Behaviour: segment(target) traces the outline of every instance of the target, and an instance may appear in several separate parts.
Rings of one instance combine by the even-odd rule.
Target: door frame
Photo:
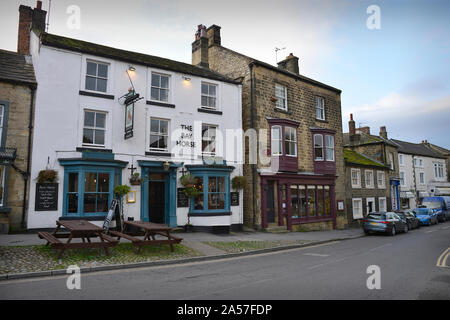
[[[164,174],[164,180],[148,180],[147,182],[149,187],[152,182],[159,183],[164,183],[164,192],[163,190],[164,196],[164,207],[163,222],[161,223],[165,224],[169,220],[168,216],[169,210],[168,212],[168,207],[167,196],[169,191],[168,184],[168,180],[169,176],[168,174]],[[154,221],[150,221],[150,215],[149,206],[148,208],[147,216],[149,222],[153,222]],[[150,186],[146,192],[150,193]],[[149,171],[150,174],[154,173],[153,171]],[[149,202],[149,198],[149,194],[147,198]]]
[[[366,198],[366,207],[367,215],[373,212],[376,212],[376,206],[375,197],[368,197],[370,198]],[[372,202],[373,204],[373,211],[369,212],[369,202]]]

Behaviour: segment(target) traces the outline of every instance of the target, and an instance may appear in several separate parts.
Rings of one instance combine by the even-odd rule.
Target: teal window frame
[[[195,209],[195,198],[193,197],[190,202],[190,213],[199,214],[224,213],[230,213],[230,174],[234,167],[224,166],[213,166],[209,167],[199,166],[186,166],[192,175],[196,177],[203,178],[203,209]],[[225,202],[224,209],[209,209],[209,179],[217,177],[225,177]]]

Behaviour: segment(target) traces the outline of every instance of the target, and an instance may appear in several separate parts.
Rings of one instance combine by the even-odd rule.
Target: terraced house
[[[268,146],[267,150],[260,151],[257,161],[250,163],[255,151],[256,143],[246,143],[245,148],[246,161],[243,169],[248,182],[244,194],[244,223],[250,227],[267,229],[280,227],[291,230],[299,228],[308,229],[329,229],[346,226],[345,212],[337,209],[336,201],[344,201],[344,167],[342,143],[342,128],[340,90],[300,74],[299,59],[291,54],[276,66],[246,56],[221,45],[220,27],[214,24],[208,28],[200,24],[195,36],[195,40],[192,44],[192,61],[194,65],[219,72],[233,79],[242,80],[243,86],[242,108],[243,128],[247,136],[258,135],[259,142]],[[268,132],[265,137],[261,132]]]
[[[378,211],[388,211],[400,209],[400,184],[397,146],[387,139],[387,132],[385,127],[380,127],[380,136],[370,134],[370,127],[356,128],[352,115],[350,115],[349,126],[349,133],[344,133],[344,149],[346,180],[346,205],[348,220],[351,225],[358,225],[361,219],[371,212]]]
[[[211,70],[159,57],[114,48],[44,32],[45,13],[39,3],[36,9],[20,5],[19,44],[32,55],[39,86],[36,97],[36,112],[31,175],[31,197],[27,224],[29,229],[54,227],[56,220],[89,220],[101,225],[115,196],[114,187],[132,183],[130,194],[123,198],[125,218],[166,224],[172,227],[191,225],[195,228],[216,232],[225,232],[242,226],[242,191],[234,190],[232,199],[231,178],[242,175],[242,160],[235,154],[229,155],[224,147],[227,143],[224,129],[241,127],[241,84]],[[190,187],[198,191],[195,198],[184,192],[185,187],[179,179],[188,172],[196,178]],[[48,172],[57,174],[49,177]]]

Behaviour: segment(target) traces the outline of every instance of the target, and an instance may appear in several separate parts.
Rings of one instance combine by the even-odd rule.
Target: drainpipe
[[[254,84],[255,86],[253,67],[253,63],[249,63],[250,73],[250,100],[251,98],[250,105],[250,124],[251,128],[255,129],[256,131],[254,117],[255,119],[254,108]],[[252,170],[252,190],[253,212],[253,227],[255,230],[257,229],[256,206],[256,164],[251,164]]]
[[[31,86],[30,87],[31,92],[30,95],[30,112],[28,130],[28,136],[27,159],[27,168],[25,174],[23,174],[24,182],[24,193],[23,204],[21,224],[22,229],[25,229],[25,222],[27,199],[28,181],[30,176],[31,148],[31,143],[33,126],[32,123],[33,118],[34,100],[35,92],[36,88]]]

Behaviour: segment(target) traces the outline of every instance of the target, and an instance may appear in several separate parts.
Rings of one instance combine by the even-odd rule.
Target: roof
[[[377,167],[385,169],[389,169],[389,167],[383,164],[364,155],[353,150],[346,148],[344,148],[344,154],[345,162],[349,164],[354,164],[358,165],[367,166]]]
[[[9,83],[29,85],[36,87],[37,84],[35,76],[34,69],[30,56],[27,56],[13,52],[0,49],[0,81],[11,82]]]
[[[422,144],[412,143],[394,139],[389,139],[393,142],[398,146],[398,152],[407,154],[424,156],[428,157],[437,158],[445,158],[445,157]]]
[[[442,154],[443,155],[450,155],[450,150],[447,149],[436,145],[434,144],[428,143],[428,146],[425,142],[425,145],[433,150],[434,148],[434,151]]]
[[[47,33],[43,33],[41,40],[43,45],[84,53],[126,62],[139,64],[147,66],[181,73],[235,84],[240,84],[240,82],[230,79],[221,74],[208,69],[195,66],[189,64],[168,59],[150,55],[119,49],[98,44],[80,40]]]
[[[357,145],[376,144],[382,143],[385,143],[392,146],[397,147],[397,145],[389,140],[383,138],[383,137],[375,135],[367,134],[363,132],[359,132],[358,134],[360,138],[358,142],[353,145]],[[343,145],[346,146],[350,145],[350,137],[349,133],[343,133]]]

